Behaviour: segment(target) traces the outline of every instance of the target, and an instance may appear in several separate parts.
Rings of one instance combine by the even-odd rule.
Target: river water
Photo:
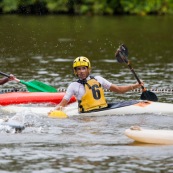
[[[72,68],[72,62],[75,57],[82,55],[88,57],[91,61],[93,75],[101,75],[117,85],[131,84],[137,82],[126,65],[117,63],[115,59],[114,54],[119,45],[125,43],[129,50],[129,59],[138,75],[145,82],[145,86],[149,89],[161,89],[165,90],[173,88],[173,62],[172,58],[173,50],[173,42],[172,25],[173,16],[148,16],[144,17],[136,16],[111,17],[99,16],[32,16],[2,15],[0,18],[0,55],[1,71],[15,74],[19,79],[28,80],[36,79],[58,88],[66,88],[71,81],[75,79]],[[173,129],[173,117],[169,115],[152,115],[148,114],[142,115],[120,115],[100,117],[75,117],[67,119],[51,119],[47,117],[35,115],[28,112],[21,112],[16,115],[21,117],[27,126],[21,133],[16,134],[12,131],[8,132],[1,128],[0,135],[0,168],[1,172],[45,172],[49,173],[56,172],[147,172],[172,172],[173,162],[173,146],[155,145],[136,143],[124,135],[124,130],[134,125],[139,125],[144,128],[161,129]],[[126,94],[118,94],[110,92],[106,92],[106,97],[109,102],[135,99],[139,99],[140,92],[130,92]],[[156,92],[160,102],[164,102],[173,103],[172,92]],[[20,89],[25,89],[24,85],[10,82],[0,87],[0,90],[15,88]],[[1,118],[14,116],[15,114],[0,113]]]

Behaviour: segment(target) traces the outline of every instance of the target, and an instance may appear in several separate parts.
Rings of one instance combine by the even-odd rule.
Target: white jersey
[[[73,95],[78,99],[76,100],[81,100],[82,97],[85,93],[85,89],[84,85],[76,81],[77,82],[72,82],[68,87],[66,93],[64,97],[65,101],[66,99],[68,102]],[[109,89],[112,83],[111,83],[102,77],[100,76],[95,76],[94,78],[99,82],[104,89]],[[89,78],[91,77],[87,77],[87,80],[91,79]]]

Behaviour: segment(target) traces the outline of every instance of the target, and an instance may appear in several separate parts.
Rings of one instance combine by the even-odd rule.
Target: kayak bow
[[[163,144],[172,145],[173,143],[173,130],[157,130],[149,129],[145,129],[138,127],[133,126],[133,127],[129,128],[131,129],[126,129],[125,131],[125,135],[130,138],[137,142],[139,142],[151,144]]]

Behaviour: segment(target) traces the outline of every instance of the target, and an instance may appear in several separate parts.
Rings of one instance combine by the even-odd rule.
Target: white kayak
[[[135,126],[129,129],[125,130],[125,135],[130,138],[134,140],[135,141],[144,143],[153,144],[163,144],[172,145],[173,143],[173,130],[157,130],[147,129],[143,129],[139,127],[135,127]]]
[[[124,101],[116,103],[109,104],[109,108],[105,108],[100,111],[94,111],[86,113],[78,113],[78,107],[77,102],[70,104],[63,110],[67,115],[68,117],[81,115],[84,116],[96,116],[113,115],[142,114],[158,114],[169,115],[173,115],[173,104],[169,103],[154,102],[150,101],[132,100],[134,101]],[[8,106],[2,106],[0,107],[0,111],[2,111],[8,113],[25,113],[23,112],[34,114],[45,115],[47,116],[50,111],[55,109],[55,107],[30,105],[26,106],[27,105],[10,105]]]

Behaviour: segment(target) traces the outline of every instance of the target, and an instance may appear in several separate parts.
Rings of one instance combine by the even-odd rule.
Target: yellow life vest
[[[100,83],[95,79],[92,77],[91,79],[87,81],[84,85],[85,89],[85,94],[84,94],[79,102],[79,112],[87,112],[93,110],[99,109],[107,107],[107,103],[104,96],[104,92],[102,87]]]

